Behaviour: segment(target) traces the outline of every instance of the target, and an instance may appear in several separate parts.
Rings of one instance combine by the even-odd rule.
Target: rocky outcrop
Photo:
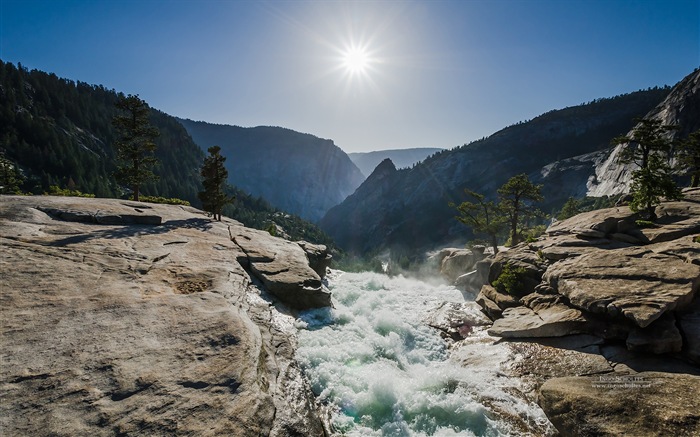
[[[436,273],[438,273],[452,283],[467,272],[474,270],[475,264],[485,258],[484,252],[485,246],[476,246],[471,249],[449,248],[445,248],[433,254],[428,258],[427,263]]]
[[[700,382],[698,363],[700,300],[698,289],[700,285],[700,189],[686,189],[684,201],[664,203],[657,208],[660,218],[653,227],[639,227],[636,215],[626,206],[588,212],[551,225],[544,236],[534,242],[519,245],[479,263],[480,275],[475,275],[471,286],[482,285],[477,301],[494,322],[487,333],[507,339],[516,356],[526,358],[516,362],[512,371],[522,379],[528,392],[539,396],[539,404],[562,435],[695,435],[700,433],[700,418],[694,396],[683,386],[694,387]],[[497,280],[506,270],[511,277],[507,286]]]
[[[657,208],[660,218],[653,227],[637,227],[635,215],[627,206],[588,212],[550,226],[546,235],[535,242],[517,246],[489,260],[488,276],[482,274],[481,279],[485,281],[478,300],[485,312],[496,319],[490,333],[504,337],[538,337],[590,333],[604,338],[625,340],[630,350],[654,353],[670,353],[684,350],[683,341],[688,342],[686,350],[694,350],[695,336],[682,333],[682,325],[692,332],[696,327],[692,303],[700,286],[700,244],[693,239],[700,230],[700,189],[684,190],[685,201],[667,202]],[[497,279],[506,265],[517,272],[518,294],[514,296],[488,286]],[[675,327],[682,316],[681,330]]]
[[[700,128],[700,69],[696,69],[675,86],[667,98],[645,116],[645,118],[660,120],[664,125],[678,125],[680,129],[669,134],[671,138],[685,138],[690,133]],[[606,160],[592,167],[593,171],[587,183],[587,195],[593,197],[608,196],[628,192],[632,174],[636,167],[632,164],[623,164],[619,163],[620,156],[626,148],[631,147],[631,144],[621,144],[610,149]]]
[[[700,377],[691,375],[653,372],[643,372],[631,374],[609,374],[592,376],[552,378],[543,384],[540,391],[540,405],[562,436],[575,436],[579,437],[632,435],[641,437],[666,435],[681,436],[695,436],[700,434],[700,398],[694,394],[700,392]]]
[[[294,359],[295,338],[289,328],[294,321],[271,305],[266,291],[238,260],[264,265],[253,253],[275,258],[271,262],[298,256],[300,266],[307,259],[298,244],[278,241],[266,233],[249,230],[232,220],[213,221],[194,208],[100,199],[3,196],[0,202],[1,335],[4,359],[0,371],[0,433],[4,435],[223,435],[254,436],[325,435],[312,393]],[[158,216],[162,224],[133,224],[125,217]],[[309,266],[307,271],[299,267],[302,277],[286,283],[304,284],[307,279],[320,280]],[[107,224],[91,220],[65,221],[74,217],[123,217]],[[248,238],[245,253],[229,236]]]
[[[241,260],[243,265],[251,271],[275,297],[291,307],[299,309],[324,307],[331,305],[330,292],[323,286],[320,275],[310,266],[305,252],[300,245],[279,238],[271,237],[267,232],[241,227],[230,227],[231,240],[238,245],[246,257]]]
[[[322,279],[326,276],[327,270],[331,265],[332,257],[326,245],[318,245],[299,240],[297,243],[304,251],[307,257],[309,265]]]
[[[437,308],[430,313],[426,321],[427,325],[439,330],[443,339],[460,340],[468,336],[472,331],[474,327],[481,326],[485,326],[490,324],[490,320],[481,313],[478,306],[473,302],[453,303],[455,302],[444,302]]]

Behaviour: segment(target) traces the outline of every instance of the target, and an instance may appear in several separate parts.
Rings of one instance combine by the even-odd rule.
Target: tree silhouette
[[[204,210],[211,213],[215,219],[221,221],[221,211],[225,205],[234,201],[235,197],[227,195],[223,190],[228,176],[228,172],[224,166],[226,158],[220,154],[221,150],[219,146],[213,146],[208,149],[209,155],[205,159],[204,163],[201,169],[202,182],[205,190],[199,193],[199,197],[202,202]]]
[[[119,163],[115,176],[118,181],[131,187],[134,200],[139,201],[140,187],[144,182],[158,179],[151,169],[158,161],[153,154],[156,148],[154,140],[159,134],[157,129],[149,124],[149,106],[136,95],[128,95],[127,97],[121,96],[115,105],[122,113],[115,116],[112,121],[120,136],[116,143],[117,156]]]

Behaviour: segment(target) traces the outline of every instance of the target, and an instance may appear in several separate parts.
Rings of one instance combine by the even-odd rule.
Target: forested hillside
[[[113,197],[122,195],[124,191],[113,179],[115,153],[112,147],[117,135],[111,121],[117,110],[114,105],[121,94],[103,87],[61,78],[36,70],[30,71],[22,67],[0,61],[0,149],[8,159],[18,164],[26,178],[23,190],[36,193],[46,192],[51,184],[94,194],[99,197]],[[145,184],[142,189],[144,194],[180,198],[197,203],[196,195],[200,188],[198,173],[204,154],[191,139],[185,130],[174,118],[156,110],[151,110],[151,122],[159,131],[156,154],[160,163],[154,172],[161,177],[157,181]]]
[[[670,87],[646,90],[604,99],[598,99],[585,104],[548,112],[528,121],[509,126],[488,137],[461,147],[436,153],[411,169],[396,170],[393,165],[385,167],[378,178],[370,176],[358,190],[339,205],[331,209],[321,221],[320,226],[344,248],[357,253],[369,253],[387,248],[399,252],[415,253],[419,249],[428,249],[449,244],[464,244],[471,236],[467,228],[454,219],[456,211],[448,205],[451,201],[458,204],[465,200],[464,188],[482,193],[488,197],[495,197],[497,188],[513,175],[538,171],[544,166],[555,161],[608,148],[613,137],[628,132],[634,124],[633,118],[643,116],[663,100],[670,93]],[[549,198],[540,206],[545,212],[559,207],[569,195],[570,186],[560,184],[555,188],[564,195],[552,202]]]
[[[112,119],[117,110],[114,106],[121,94],[101,86],[60,78],[55,75],[0,61],[0,154],[18,166],[25,179],[21,191],[37,194],[47,192],[52,185],[72,189],[102,197],[121,197],[127,194],[125,188],[118,185],[112,176],[115,169],[115,151],[112,146],[118,134],[112,125]],[[143,184],[141,194],[184,199],[196,206],[201,205],[196,193],[202,190],[199,171],[205,155],[177,119],[152,108],[149,121],[159,130],[156,154],[160,164],[154,169],[160,180]],[[245,225],[267,230],[274,221],[292,238],[333,245],[332,240],[313,225],[297,217],[274,208],[264,199],[252,196],[236,188],[230,188],[238,201],[224,210],[225,214],[240,221]]]
[[[213,124],[182,119],[181,122],[198,145],[204,150],[214,145],[220,146],[223,155],[232,157],[224,162],[229,172],[228,179],[230,183],[256,196],[262,196],[276,207],[313,221],[320,219],[327,210],[341,202],[358,187],[365,177],[345,153],[330,140],[284,128],[267,126],[245,127]]]

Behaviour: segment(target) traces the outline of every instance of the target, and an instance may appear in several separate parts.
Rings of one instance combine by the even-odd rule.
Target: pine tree
[[[151,169],[158,162],[154,155],[156,147],[154,140],[159,134],[157,129],[149,124],[149,106],[135,94],[126,96],[122,96],[115,105],[124,113],[115,116],[112,121],[120,136],[116,143],[117,155],[119,163],[115,176],[118,181],[131,187],[134,200],[139,201],[140,186],[147,181],[158,179]]]
[[[695,130],[694,132],[690,133],[688,137],[679,144],[679,167],[691,174],[691,187],[696,187],[700,186],[700,130]]]
[[[617,137],[612,140],[612,144],[616,145],[629,143],[620,155],[619,162],[636,164],[639,168],[633,172],[630,193],[633,197],[629,207],[635,212],[643,211],[650,221],[656,220],[655,208],[661,201],[662,197],[672,200],[677,200],[683,197],[681,191],[676,185],[673,179],[668,159],[672,144],[668,136],[669,132],[678,129],[676,125],[663,125],[659,119],[637,119],[637,124],[629,137],[625,136]]]
[[[521,174],[512,177],[502,186],[497,191],[500,198],[500,208],[507,217],[510,225],[510,239],[513,246],[520,242],[520,236],[518,232],[518,227],[522,220],[535,216],[537,212],[531,205],[534,202],[539,202],[543,200],[541,193],[542,185],[536,185],[529,180],[526,174]]]
[[[0,153],[0,194],[21,194],[20,186],[24,180],[21,173],[15,164],[11,161],[5,158],[3,154]]]
[[[487,235],[494,250],[494,254],[498,254],[498,236],[503,230],[506,224],[505,220],[499,207],[492,201],[486,201],[484,195],[465,189],[465,193],[476,200],[476,202],[465,201],[458,205],[451,203],[450,206],[456,208],[461,215],[454,217],[459,221],[472,228],[473,232]]]
[[[205,190],[199,193],[199,198],[202,202],[204,210],[212,214],[215,219],[221,221],[221,212],[224,206],[234,201],[235,197],[225,194],[223,190],[228,176],[228,172],[224,166],[226,158],[220,154],[221,150],[219,146],[213,146],[208,149],[209,155],[205,159],[204,163],[201,169],[202,182]]]

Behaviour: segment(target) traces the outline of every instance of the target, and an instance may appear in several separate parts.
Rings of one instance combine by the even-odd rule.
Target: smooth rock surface
[[[617,436],[626,435],[639,437],[654,436],[700,436],[700,397],[694,394],[700,392],[700,377],[690,375],[648,372],[625,375],[620,374],[555,378],[545,381],[540,390],[540,405],[562,436]]]
[[[0,371],[0,435],[223,435],[252,436],[325,435],[315,408],[313,396],[293,358],[294,338],[287,328],[293,321],[272,307],[236,260],[247,257],[229,238],[229,226],[234,234],[252,235],[236,221],[213,222],[200,211],[186,207],[130,203],[162,219],[162,225],[108,225],[91,222],[66,222],[39,210],[37,206],[95,216],[96,211],[123,216],[122,200],[4,196],[0,197],[0,312],[0,339],[4,355]]]
[[[549,283],[559,293],[567,297],[572,305],[595,314],[606,314],[608,306],[612,304],[620,310],[622,315],[632,320],[638,326],[643,328],[649,325],[667,311],[681,310],[691,302],[698,286],[697,280],[700,270],[698,266],[684,262],[677,257],[656,253],[646,247],[612,250],[602,250],[571,259],[566,259],[552,265],[544,275],[543,280]]]
[[[331,294],[323,285],[320,276],[310,267],[305,251],[297,244],[270,236],[267,232],[241,227],[232,227],[230,231],[232,240],[248,257],[250,271],[264,284],[265,288],[287,305],[298,309],[322,307],[331,305]]]

